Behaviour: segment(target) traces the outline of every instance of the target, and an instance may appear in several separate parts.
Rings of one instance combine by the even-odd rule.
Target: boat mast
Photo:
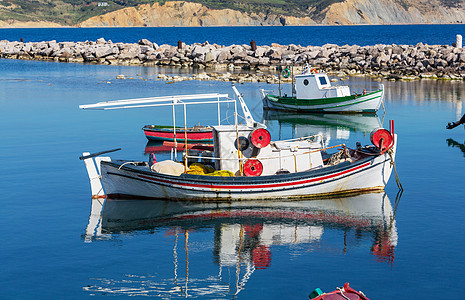
[[[252,127],[254,126],[254,123],[256,123],[251,114],[246,104],[241,95],[237,89],[233,84],[232,86],[233,90],[238,98],[239,101],[244,114],[247,126]]]

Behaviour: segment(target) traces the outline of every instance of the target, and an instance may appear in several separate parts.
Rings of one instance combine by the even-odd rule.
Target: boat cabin
[[[229,170],[237,176],[254,176],[273,175],[281,173],[292,173],[306,171],[323,167],[323,162],[321,152],[322,142],[319,136],[302,138],[290,140],[271,142],[269,134],[265,128],[261,127],[256,128],[244,125],[221,125],[217,126],[213,126],[213,141],[214,145],[215,169],[218,170]]]
[[[294,86],[297,99],[311,99],[328,98],[350,96],[350,88],[347,86],[332,86],[328,77],[326,73],[314,71],[309,71],[299,75],[295,75],[295,84]]]

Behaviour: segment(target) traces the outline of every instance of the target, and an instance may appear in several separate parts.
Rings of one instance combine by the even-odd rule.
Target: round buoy
[[[393,141],[393,137],[389,131],[383,128],[379,128],[374,130],[373,130],[370,135],[370,139],[372,143],[382,151],[386,150],[388,148],[392,145]],[[383,141],[381,146],[381,140]]]
[[[237,150],[243,151],[249,147],[249,141],[246,137],[242,136],[240,136],[235,142],[235,146]]]
[[[259,176],[262,174],[263,170],[263,166],[261,162],[259,160],[255,159],[249,159],[244,163],[243,170],[245,175],[248,176]]]
[[[250,133],[249,138],[252,144],[257,148],[263,148],[269,145],[271,138],[269,131],[263,128],[260,128],[255,130]]]
[[[282,75],[284,78],[288,78],[290,76],[290,72],[289,68],[285,68],[282,73]]]

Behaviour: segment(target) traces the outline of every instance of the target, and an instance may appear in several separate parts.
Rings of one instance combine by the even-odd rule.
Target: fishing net
[[[350,156],[349,150],[346,148],[344,148],[330,156],[330,157],[328,160],[327,166],[328,165],[336,165],[347,160]]]

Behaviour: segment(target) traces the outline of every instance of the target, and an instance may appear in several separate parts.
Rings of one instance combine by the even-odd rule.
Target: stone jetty
[[[101,38],[96,41],[74,42],[34,42],[0,41],[0,57],[11,59],[42,60],[63,62],[126,65],[165,66],[184,68],[196,68],[210,70],[217,75],[196,79],[227,80],[224,74],[234,77],[229,79],[240,81],[235,74],[241,70],[251,70],[246,74],[254,81],[252,74],[273,73],[286,66],[294,66],[297,73],[307,62],[313,67],[338,76],[355,75],[363,75],[394,80],[439,79],[448,80],[452,79],[461,80],[465,79],[465,49],[447,45],[429,45],[421,43],[414,45],[386,45],[380,44],[369,46],[347,45],[341,46],[330,44],[319,46],[282,45],[276,44],[258,46],[253,41],[249,44],[223,46],[206,42],[189,45],[180,42],[175,46],[165,44],[159,45],[144,38],[137,43],[115,43]],[[272,82],[276,81],[276,75],[273,80],[261,77],[257,80]]]

